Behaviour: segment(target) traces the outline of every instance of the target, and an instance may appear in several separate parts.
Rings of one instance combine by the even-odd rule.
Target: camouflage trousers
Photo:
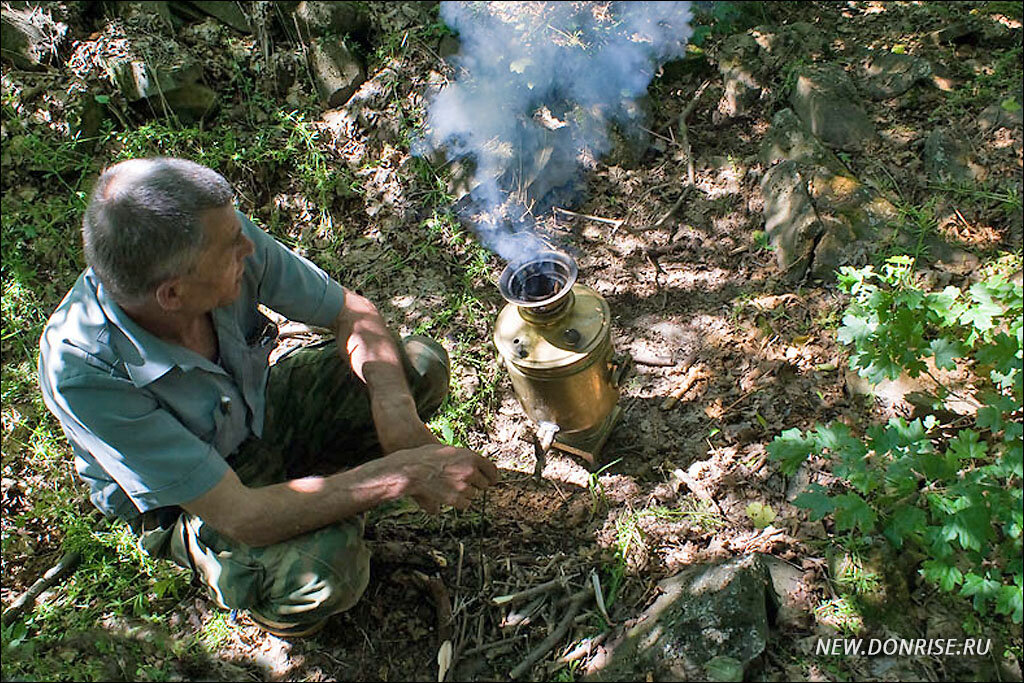
[[[370,553],[363,539],[363,517],[345,520],[274,545],[253,548],[220,534],[200,518],[176,508],[145,513],[134,525],[141,547],[152,556],[169,559],[190,570],[222,608],[247,610],[262,623],[282,627],[312,623],[353,607],[367,587]],[[333,340],[293,350],[271,367],[267,390],[267,410],[263,437],[248,439],[228,460],[245,486],[260,487],[304,476],[334,473],[380,455],[366,388],[339,353]],[[422,419],[438,409],[448,391],[448,357],[439,343],[416,336],[400,344],[407,378]]]

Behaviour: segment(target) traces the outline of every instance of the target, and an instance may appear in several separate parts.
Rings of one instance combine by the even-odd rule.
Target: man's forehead
[[[233,241],[241,231],[241,222],[232,204],[227,206],[208,209],[202,213],[202,221],[205,227],[208,241],[219,242]]]

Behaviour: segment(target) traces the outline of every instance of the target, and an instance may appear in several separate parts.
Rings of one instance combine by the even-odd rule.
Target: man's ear
[[[155,297],[158,304],[164,311],[177,311],[181,309],[183,303],[182,294],[182,284],[180,278],[172,278],[162,282],[157,288],[155,292]]]

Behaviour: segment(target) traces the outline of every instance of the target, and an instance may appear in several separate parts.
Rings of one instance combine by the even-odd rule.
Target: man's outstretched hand
[[[471,450],[438,444],[434,444],[398,451],[379,460],[381,464],[387,464],[403,488],[403,494],[412,497],[427,513],[438,514],[442,505],[449,505],[459,509],[466,509],[481,492],[498,481],[499,473],[494,464]]]

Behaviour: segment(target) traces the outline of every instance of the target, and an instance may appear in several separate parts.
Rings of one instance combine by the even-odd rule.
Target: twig
[[[639,365],[658,367],[671,367],[676,364],[671,356],[667,357],[646,354],[642,352],[633,352],[633,362]]]
[[[560,577],[515,593],[496,597],[492,599],[492,604],[497,605],[510,605],[515,603],[550,591],[557,588],[565,586],[566,579]]]
[[[685,373],[684,378],[676,388],[663,402],[660,407],[663,411],[670,410],[690,389],[702,373],[698,372],[699,365],[694,365],[700,354],[699,348],[692,351],[683,362],[682,368]]]
[[[682,143],[687,159],[688,177],[688,181],[691,186],[695,183],[695,171],[692,150],[688,136],[688,127],[686,121],[695,108],[701,96],[711,82],[707,80],[699,86],[692,99],[679,116],[678,125],[681,135]]]
[[[558,207],[554,207],[553,211],[574,217],[587,219],[593,221],[612,225],[616,227],[621,226],[624,221],[621,219],[612,219],[586,214],[582,214]]]
[[[682,205],[692,188],[692,179],[689,184],[684,187],[678,199],[673,205],[655,224],[650,227],[653,229],[657,229],[663,226],[675,213]]]
[[[726,407],[723,410],[719,418],[720,419],[724,417],[740,403],[752,395],[757,393],[763,389],[763,387],[759,387],[745,393]]]
[[[430,577],[417,570],[413,570],[413,575],[424,584],[435,603],[438,626],[438,638],[440,642],[452,639],[453,629],[452,607],[448,591],[442,579],[438,577]]]
[[[588,597],[592,596],[591,590],[585,589],[573,595],[570,599],[568,608],[562,619],[552,633],[536,648],[529,653],[525,659],[510,672],[510,678],[517,679],[529,670],[543,657],[564,638],[577,614]]]
[[[37,599],[42,593],[76,569],[81,560],[81,554],[76,551],[69,551],[53,566],[27,590],[12,603],[2,614],[2,623],[4,627],[12,623],[27,609],[34,606]]]
[[[475,647],[462,653],[462,657],[467,657],[488,652],[526,638],[526,634],[519,634],[496,641]]]

